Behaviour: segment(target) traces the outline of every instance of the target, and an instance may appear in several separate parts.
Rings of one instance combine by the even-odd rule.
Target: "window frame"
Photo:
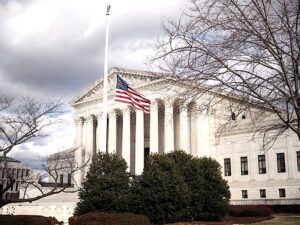
[[[286,171],[285,157],[285,153],[277,153],[277,172],[280,173],[285,173]]]
[[[242,157],[240,157],[241,165],[241,175],[247,175],[249,174],[248,167],[248,157],[246,156]]]
[[[281,198],[285,198],[286,196],[286,192],[285,188],[280,188],[279,190],[278,188],[279,194],[280,199]]]
[[[72,180],[72,176],[69,172],[68,174],[68,185],[71,185]]]
[[[268,173],[266,171],[266,159],[265,154],[261,154],[263,155],[258,155],[258,168],[259,174],[264,174]]]
[[[300,151],[298,151],[296,152],[297,164],[297,170],[300,171]]]
[[[261,189],[259,190],[260,192],[260,198],[266,198],[266,189]]]
[[[62,174],[60,174],[60,184],[63,184],[64,179],[64,175]]]
[[[224,176],[231,176],[231,158],[224,158]]]
[[[242,192],[242,198],[244,199],[248,199],[248,191],[246,190],[241,190]]]

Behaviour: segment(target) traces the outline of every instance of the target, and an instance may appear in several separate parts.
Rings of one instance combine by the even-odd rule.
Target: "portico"
[[[191,133],[192,121],[204,119],[199,117],[192,113],[190,108],[179,109],[175,98],[168,97],[166,98],[157,98],[151,99],[151,96],[147,96],[151,101],[151,110],[149,115],[140,110],[136,110],[130,106],[119,103],[110,108],[107,119],[108,121],[108,128],[107,132],[108,144],[106,148],[100,144],[101,136],[104,132],[101,128],[102,114],[90,114],[87,116],[80,116],[75,119],[76,129],[76,137],[78,149],[76,156],[76,161],[81,165],[88,160],[92,158],[94,154],[98,151],[113,153],[117,153],[125,159],[128,165],[128,171],[134,175],[138,175],[142,173],[144,166],[145,149],[150,149],[150,153],[166,153],[178,149],[182,149],[188,153],[191,153],[191,147],[196,148],[195,144],[197,140],[196,133]],[[199,147],[195,152],[197,155],[201,153],[201,149]],[[195,124],[202,124],[201,121]],[[178,139],[175,140],[176,134]]]

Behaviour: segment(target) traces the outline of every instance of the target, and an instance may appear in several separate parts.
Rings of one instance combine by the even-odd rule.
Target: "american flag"
[[[129,87],[128,83],[124,80],[118,75],[117,76],[116,88],[115,97],[115,101],[118,102],[125,103],[133,106],[135,109],[144,111],[144,113],[150,113],[150,107],[151,101],[143,96],[142,94]]]

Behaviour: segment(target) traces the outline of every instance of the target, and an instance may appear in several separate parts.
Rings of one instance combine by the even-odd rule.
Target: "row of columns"
[[[135,144],[135,155],[134,174],[138,175],[142,173],[144,166],[144,150],[145,146],[144,127],[144,113],[140,110],[135,110],[135,143],[132,143],[131,120],[133,118],[131,115],[133,109],[126,107],[121,110],[123,118],[122,129],[122,156],[126,161],[129,167],[131,164],[131,154],[132,144]],[[92,115],[87,118],[79,118],[75,120],[76,128],[76,146],[78,146],[75,156],[79,167],[83,165],[86,162],[91,161],[92,157],[96,152],[96,149],[103,151],[107,146],[101,146],[100,140],[103,133],[101,124],[102,120],[101,115]],[[152,101],[150,115],[150,140],[149,145],[151,153],[159,153],[160,144],[159,139],[162,138],[159,130],[161,125],[163,126],[164,132],[164,147],[163,151],[166,153],[175,150],[174,112],[173,108],[175,100],[169,99],[164,102],[164,124],[159,124],[159,101]],[[189,123],[188,110],[184,109],[179,112],[180,122],[180,143],[179,141],[180,148],[185,150],[190,153],[191,143],[189,130]],[[113,110],[108,115],[109,124],[108,129],[108,152],[112,153],[117,151],[117,111]],[[83,126],[86,122],[86,143],[83,147]],[[80,182],[85,174],[81,172],[75,179]]]

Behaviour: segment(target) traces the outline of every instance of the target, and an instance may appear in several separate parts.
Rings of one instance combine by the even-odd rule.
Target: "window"
[[[68,184],[71,185],[71,174],[68,174]]]
[[[247,190],[242,190],[242,198],[248,198],[248,195]]]
[[[285,158],[284,153],[277,153],[277,165],[278,173],[281,173],[286,172],[285,163]]]
[[[29,169],[27,169],[26,172],[26,176],[29,176]]]
[[[266,164],[265,155],[258,155],[258,164],[259,174],[265,174],[266,172]]]
[[[146,148],[144,148],[144,165],[146,165],[146,162],[150,155],[150,148],[148,147]]]
[[[233,111],[231,114],[231,118],[232,120],[236,120],[236,115]]]
[[[248,175],[248,162],[247,157],[241,157],[241,175]]]
[[[12,192],[13,190],[14,184],[12,183],[10,183],[11,187],[10,188]]]
[[[17,169],[17,179],[19,179],[20,175],[20,169]]]
[[[18,191],[18,182],[16,182],[15,191]]]
[[[60,178],[60,184],[63,184],[63,175],[61,173]]]
[[[285,189],[279,189],[279,197],[286,197],[286,194]]]
[[[260,198],[266,198],[266,190],[264,189],[260,189]]]
[[[21,179],[23,179],[24,175],[24,169],[22,169],[21,174]]]
[[[300,170],[300,151],[297,151],[297,166],[299,172]]]
[[[231,159],[229,158],[225,158],[224,161],[224,175],[227,176],[231,176]]]

